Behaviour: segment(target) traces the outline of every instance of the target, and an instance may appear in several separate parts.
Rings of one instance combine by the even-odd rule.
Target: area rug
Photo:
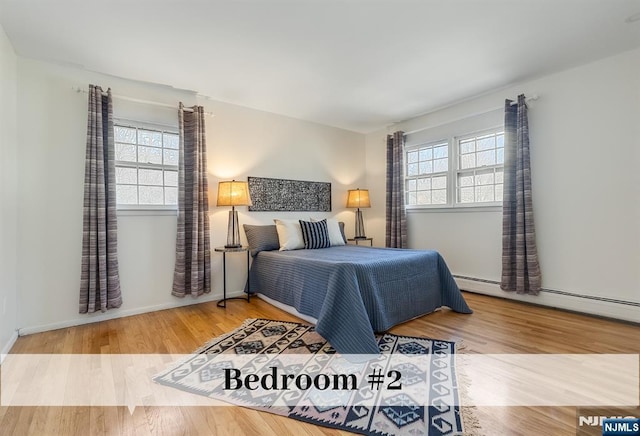
[[[186,359],[175,364],[154,378],[157,383],[238,405],[260,410],[319,425],[367,435],[446,435],[463,434],[465,429],[459,404],[459,390],[455,367],[455,342],[389,334],[377,335],[381,355],[366,362],[353,362],[338,354],[309,324],[261,319],[247,319],[241,326],[229,333],[213,339]],[[293,375],[288,379],[281,374],[299,374],[295,380]],[[339,379],[331,375],[339,374],[351,376]],[[354,380],[357,386],[346,385]]]

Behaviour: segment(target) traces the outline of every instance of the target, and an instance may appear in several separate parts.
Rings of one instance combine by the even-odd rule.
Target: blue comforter
[[[294,307],[301,313],[317,318],[316,331],[321,335],[341,354],[378,354],[379,350],[373,332],[383,332],[395,325],[445,306],[462,313],[472,313],[464,299],[441,255],[435,251],[375,248],[347,245],[322,249],[285,251],[262,251],[254,258],[250,272],[251,292],[262,293],[268,297]]]

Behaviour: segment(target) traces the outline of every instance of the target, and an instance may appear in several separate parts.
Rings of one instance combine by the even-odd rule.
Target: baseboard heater
[[[605,302],[619,304],[629,306],[640,307],[640,302],[629,301],[604,297],[584,295],[575,293],[551,289],[543,288],[542,287],[541,292],[572,297]],[[489,280],[457,275],[453,275],[454,278],[459,279],[495,285],[499,288],[500,282]],[[505,291],[505,297],[513,293]]]

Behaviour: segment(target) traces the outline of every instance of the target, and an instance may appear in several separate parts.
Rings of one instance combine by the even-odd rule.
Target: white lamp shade
[[[368,190],[364,189],[356,189],[354,190],[349,190],[348,193],[347,204],[346,208],[371,208],[369,194]]]
[[[218,189],[217,206],[250,206],[252,205],[247,182],[234,180],[232,181],[225,181],[219,182]]]

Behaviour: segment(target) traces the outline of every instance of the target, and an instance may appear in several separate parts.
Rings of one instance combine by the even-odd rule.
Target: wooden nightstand
[[[228,247],[216,247],[213,251],[223,253],[223,299],[217,302],[217,306],[220,307],[226,308],[226,301],[233,299],[241,299],[250,302],[250,253],[248,247],[226,248]],[[233,297],[227,298],[226,295],[227,282],[226,277],[226,257],[227,253],[237,253],[240,252],[246,252],[247,260],[247,290],[248,290],[246,298],[244,297]]]
[[[368,242],[371,247],[373,246],[373,238],[350,238],[352,239],[347,239],[348,243],[352,243],[356,245],[360,245],[361,243]]]

